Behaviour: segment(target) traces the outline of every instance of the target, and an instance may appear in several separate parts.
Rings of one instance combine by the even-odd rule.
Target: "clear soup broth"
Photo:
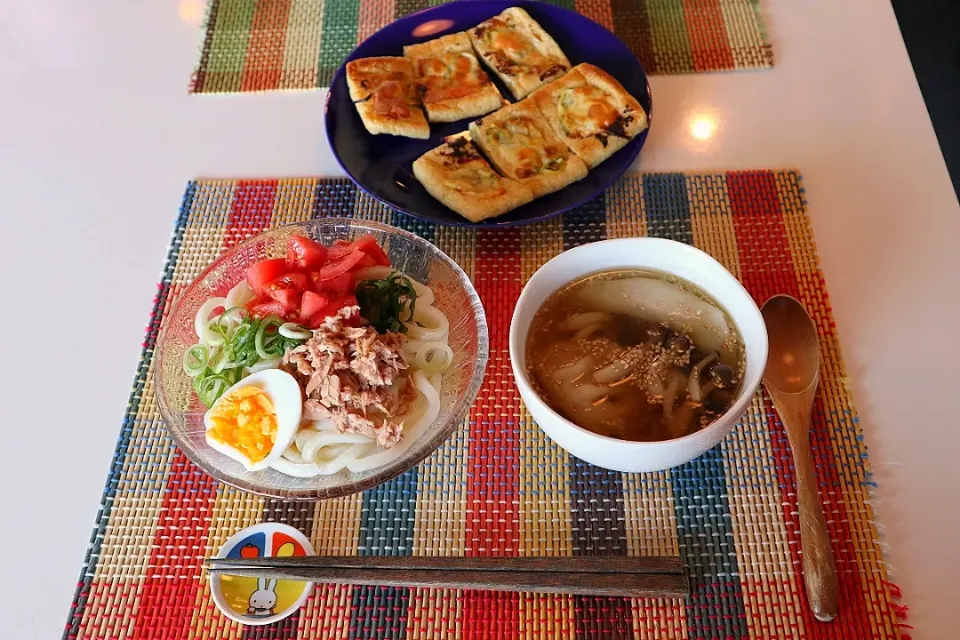
[[[659,441],[684,436],[706,427],[729,409],[739,393],[745,364],[742,336],[727,312],[698,287],[675,276],[655,271],[630,269],[596,273],[572,282],[551,295],[536,313],[526,343],[526,363],[535,389],[548,405],[573,423],[598,434],[633,441]]]

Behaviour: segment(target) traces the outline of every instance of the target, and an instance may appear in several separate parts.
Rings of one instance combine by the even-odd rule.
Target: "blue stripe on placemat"
[[[196,182],[190,181],[186,189],[172,234],[171,246],[168,253],[157,295],[150,315],[147,334],[144,342],[139,366],[108,475],[94,529],[84,562],[74,599],[76,603],[62,637],[69,640],[77,637],[84,607],[100,554],[115,495],[131,441],[133,427],[148,377],[149,365],[159,334],[162,311],[167,303],[175,267],[197,188]]]
[[[353,217],[357,188],[350,180],[344,178],[335,182],[327,181],[318,181],[315,189],[312,218],[328,217]]]
[[[691,577],[692,594],[686,603],[689,638],[739,638],[747,635],[744,605],[735,551],[735,545],[721,450],[719,445],[695,461],[670,471],[680,551]],[[693,237],[686,182],[684,174],[644,176],[644,191],[649,235],[671,239],[693,245]],[[719,608],[723,616],[715,615]]]
[[[646,211],[648,235],[656,237],[666,238],[693,245],[693,237],[685,176],[679,173],[667,174],[645,175],[643,179],[643,189]]]
[[[602,469],[570,455],[569,470],[573,544],[573,555],[627,555],[622,477],[620,473]],[[575,629],[577,638],[632,638],[632,615],[630,601],[625,598],[610,598],[574,596]],[[563,249],[606,239],[606,212],[604,196],[600,196],[563,216]]]
[[[397,477],[364,493],[358,545],[358,555],[412,555],[418,478],[418,466]],[[405,637],[409,598],[409,588],[358,586],[353,591],[350,628],[350,639],[355,640],[362,638],[401,639]]]
[[[418,235],[432,243],[435,240],[437,225],[423,221],[396,211],[392,211],[391,220],[391,224],[397,227]]]
[[[689,638],[740,638],[748,635],[743,597],[736,555],[736,548],[721,449],[719,444],[696,460],[672,470],[670,476],[674,500],[679,548],[691,579],[691,596],[686,603]]]

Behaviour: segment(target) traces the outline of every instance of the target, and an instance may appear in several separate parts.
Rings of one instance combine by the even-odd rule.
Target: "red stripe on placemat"
[[[238,181],[234,193],[233,201],[227,227],[224,234],[222,251],[225,251],[242,241],[267,229],[270,226],[279,180],[244,180]]]
[[[613,17],[613,9],[609,0],[575,0],[575,10],[588,18],[612,31],[614,30]]]
[[[519,426],[520,400],[513,378],[508,351],[508,334],[513,309],[521,290],[521,244],[519,231],[512,229],[499,231],[479,231],[477,238],[474,284],[486,311],[490,340],[490,358],[481,390],[470,414],[470,430],[467,478],[467,516],[465,537],[466,553],[471,556],[516,556],[519,552]],[[463,626],[465,638],[516,637],[519,632],[520,603],[518,594],[466,591],[462,595]]]
[[[211,515],[216,498],[217,482],[191,463],[180,450],[176,450],[170,467],[154,538],[149,567],[142,588],[133,631],[133,639],[186,637],[195,609],[196,595],[200,587],[200,564],[204,556]],[[240,181],[236,187],[223,243],[223,251],[270,226],[276,192],[277,181]]]
[[[200,563],[204,554],[212,510],[216,494],[216,481],[193,465],[178,449],[172,461],[154,536],[150,562],[141,592],[133,633],[134,640],[154,638],[186,638],[195,611],[196,595],[200,585]]]
[[[729,172],[727,176],[727,187],[740,260],[741,280],[758,305],[775,294],[787,294],[796,297],[800,294],[773,173],[767,172]]]
[[[257,2],[254,6],[254,14],[250,30],[250,36],[245,59],[245,64],[241,84],[241,91],[251,91],[272,90],[278,87],[282,76],[285,53],[285,42],[291,4],[291,0],[272,0],[268,2]]]
[[[769,172],[738,172],[727,174],[728,192],[739,252],[743,285],[760,305],[772,295],[783,293],[798,297],[799,286],[773,173]],[[840,581],[841,599],[839,616],[828,626],[814,619],[809,606],[805,602],[801,613],[807,633],[813,638],[826,637],[842,629],[848,630],[842,637],[856,637],[857,632],[870,626],[856,560],[857,552],[849,527],[837,466],[821,399],[815,403],[811,427],[811,441],[819,491],[823,501]],[[794,567],[794,588],[806,598],[801,566],[798,510],[791,449],[784,428],[771,417],[775,415],[771,401],[765,395],[765,409],[769,418],[771,447],[783,499],[783,513],[786,533]]]
[[[682,0],[693,61],[696,71],[700,72],[734,68],[734,63],[725,26],[725,20],[718,0]]]
[[[360,0],[358,10],[357,41],[358,45],[384,25],[388,24],[394,20],[395,8],[395,2],[380,0]]]

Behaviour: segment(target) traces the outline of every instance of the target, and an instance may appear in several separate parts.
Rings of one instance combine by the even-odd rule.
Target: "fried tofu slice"
[[[351,98],[367,131],[372,134],[387,134],[420,139],[429,139],[430,131],[414,82],[414,70],[410,60],[402,57],[373,57],[351,61],[346,66],[346,79]]]
[[[628,93],[618,81],[605,71],[593,65],[585,63],[576,66],[563,77],[539,89],[530,96],[559,138],[585,162],[589,168],[594,168],[624,146],[648,126],[647,115],[637,99]]]
[[[474,47],[484,62],[504,83],[517,100],[522,99],[539,87],[561,76],[569,70],[571,65],[560,47],[546,31],[522,8],[512,7],[469,30],[468,34]]]
[[[470,132],[473,140],[483,151],[497,170],[503,175],[517,181],[531,189],[535,198],[551,193],[585,177],[589,173],[585,163],[564,144],[555,133],[534,102],[530,98],[505,107],[485,117],[470,124]]]
[[[413,173],[432,196],[463,217],[473,222],[477,222],[503,214],[532,200],[534,196],[529,188],[516,181],[500,176],[479,153],[467,131],[447,138],[443,144],[427,152],[413,163]]]
[[[404,56],[412,61],[415,77],[415,82],[430,122],[450,122],[484,115],[499,108],[504,102],[499,91],[482,68],[474,52],[469,38],[464,31],[419,44],[404,46]]]

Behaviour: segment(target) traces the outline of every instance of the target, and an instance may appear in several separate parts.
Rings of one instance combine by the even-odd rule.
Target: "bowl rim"
[[[155,397],[165,428],[177,447],[190,461],[215,480],[252,494],[290,501],[314,501],[340,497],[364,491],[384,483],[408,471],[430,455],[461,426],[478,396],[484,380],[489,357],[489,328],[483,303],[476,305],[477,330],[477,356],[466,392],[457,399],[456,405],[464,414],[458,419],[449,421],[448,425],[428,440],[418,453],[406,459],[401,458],[366,478],[322,489],[284,489],[275,491],[263,488],[255,483],[230,476],[205,459],[198,458],[188,453],[189,448],[180,430],[172,428],[169,416],[173,414],[161,389],[164,354],[158,347],[163,344],[170,325],[166,321],[161,328],[154,347],[155,353],[153,380]],[[459,265],[441,249],[421,236],[394,226],[371,220],[360,220],[344,217],[321,217],[303,220],[266,229],[238,243],[220,255],[195,277],[171,306],[167,319],[172,318],[205,278],[224,260],[258,241],[267,233],[301,228],[306,224],[326,224],[354,229],[369,229],[405,237],[413,241],[431,246],[439,257],[457,276],[476,300],[481,300],[471,280]]]
[[[641,450],[673,449],[686,443],[694,443],[706,438],[708,434],[732,427],[730,415],[743,416],[761,382],[768,355],[768,337],[761,313],[754,299],[735,276],[710,254],[694,246],[665,238],[647,237],[631,237],[602,240],[589,243],[564,251],[542,265],[529,279],[517,301],[511,321],[509,340],[509,351],[515,377],[522,395],[526,389],[535,399],[538,409],[548,412],[553,419],[555,425],[602,444]],[[578,425],[562,416],[540,397],[531,383],[525,367],[520,366],[517,356],[521,356],[526,365],[525,345],[518,345],[517,333],[520,329],[516,323],[519,311],[531,293],[529,287],[548,265],[564,255],[584,251],[595,245],[607,245],[612,243],[627,244],[656,244],[712,262],[730,280],[738,294],[742,294],[751,303],[747,313],[755,314],[763,330],[761,342],[752,349],[761,349],[762,358],[758,362],[757,380],[743,385],[736,400],[729,409],[703,429],[677,438],[655,441],[631,441],[595,433]],[[610,269],[586,269],[574,279]],[[736,325],[736,318],[724,307],[727,312]],[[539,422],[534,420],[543,431],[548,432]],[[682,278],[688,279],[679,274],[672,274]],[[528,407],[531,403],[523,398]],[[549,295],[556,293],[555,288]]]

